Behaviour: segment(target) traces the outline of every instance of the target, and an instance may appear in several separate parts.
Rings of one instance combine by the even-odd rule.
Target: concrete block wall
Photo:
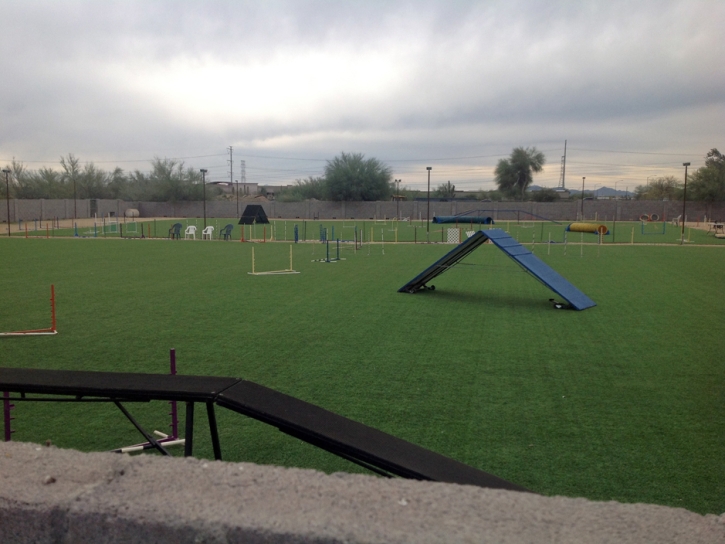
[[[315,218],[324,219],[357,219],[364,220],[396,217],[399,211],[401,218],[426,219],[428,207],[427,201],[381,202],[337,202],[311,201],[291,203],[273,201],[259,203],[270,218],[311,220]],[[468,212],[490,216],[499,221],[525,220],[530,219],[523,211],[556,221],[573,221],[581,218],[582,201],[572,201],[547,203],[525,202],[431,201],[430,206],[431,216],[448,216]],[[682,202],[593,200],[584,202],[584,220],[611,221],[616,214],[617,220],[636,221],[644,214],[657,214],[661,220],[672,220],[682,213]],[[10,200],[10,221],[54,218],[67,219],[74,217],[74,203],[78,218],[91,217],[91,200]],[[121,218],[128,207],[138,209],[142,217],[202,217],[204,213],[204,202],[129,202],[118,200],[97,200],[97,214],[107,216],[110,211]],[[710,219],[725,220],[725,203],[687,202],[688,221],[702,221],[706,217]],[[206,217],[213,218],[237,216],[237,202],[233,201],[206,201]],[[5,222],[7,218],[6,205],[0,205],[0,221]],[[240,201],[239,208],[240,214],[250,201]]]
[[[4,544],[73,542],[182,543],[202,542],[391,543],[526,542],[591,543],[725,543],[725,514],[703,516],[679,508],[556,497],[456,485],[337,473],[330,476],[316,471],[149,455],[131,456],[108,453],[83,453],[24,443],[0,443],[0,538]]]

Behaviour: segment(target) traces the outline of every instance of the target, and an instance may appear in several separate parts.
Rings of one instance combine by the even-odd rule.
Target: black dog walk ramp
[[[217,404],[277,427],[283,432],[368,468],[373,467],[385,472],[406,478],[437,481],[520,491],[527,491],[522,487],[396,437],[354,421],[317,406],[249,381],[241,381],[218,395]]]
[[[521,491],[528,491],[522,487],[391,435],[336,414],[317,406],[252,382],[229,377],[218,377],[27,369],[0,368],[0,391],[20,393],[22,397],[10,399],[23,401],[114,402],[146,438],[153,437],[141,428],[120,402],[147,402],[153,400],[173,400],[186,402],[186,416],[185,455],[192,455],[194,406],[197,401],[206,404],[215,459],[222,459],[214,412],[215,404],[276,427],[283,432],[381,474],[409,478]],[[71,398],[30,397],[26,395],[65,395]],[[168,454],[159,446],[160,453]]]

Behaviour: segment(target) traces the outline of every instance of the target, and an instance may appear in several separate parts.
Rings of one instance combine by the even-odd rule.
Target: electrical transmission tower
[[[566,158],[566,151],[567,141],[565,140],[564,154],[561,158],[561,162],[560,177],[559,181],[558,188],[565,189],[565,180]]]

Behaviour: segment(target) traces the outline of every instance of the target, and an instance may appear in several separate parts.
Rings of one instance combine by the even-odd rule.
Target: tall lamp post
[[[396,214],[397,220],[400,220],[399,206],[400,198],[399,189],[399,185],[402,180],[401,179],[398,179],[394,180],[396,184]]]
[[[624,180],[619,180],[615,182],[615,206],[613,222],[613,232],[612,243],[614,243],[616,239],[616,223],[618,211],[619,204],[619,200],[617,192],[617,184],[621,181],[623,182]]]
[[[204,228],[206,228],[206,207],[205,186],[205,174],[206,174],[208,170],[206,169],[199,169],[202,174],[203,196],[203,214]]]
[[[584,191],[585,177],[582,177],[582,182],[581,201],[581,220],[584,221]]]
[[[10,227],[10,216],[9,193],[9,179],[10,169],[6,169],[1,170],[5,174],[6,180],[6,191],[7,213],[7,224],[8,236],[11,236]]]
[[[682,219],[681,230],[681,245],[684,245],[684,231],[685,227],[686,207],[686,200],[687,178],[688,166],[692,163],[686,162],[682,164],[685,168],[685,180],[684,184],[683,205]]]
[[[237,217],[239,217],[239,181],[237,180],[235,180],[236,184],[236,195],[237,213]]]
[[[427,242],[430,243],[430,178],[432,167],[426,167],[428,174],[427,202]]]

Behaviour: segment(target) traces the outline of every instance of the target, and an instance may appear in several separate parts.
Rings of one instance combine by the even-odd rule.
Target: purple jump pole
[[[172,419],[171,423],[172,435],[173,440],[178,438],[178,418],[177,405],[176,401],[170,401],[171,409],[170,414]],[[170,375],[176,375],[176,364],[175,349],[171,348],[170,351]]]

